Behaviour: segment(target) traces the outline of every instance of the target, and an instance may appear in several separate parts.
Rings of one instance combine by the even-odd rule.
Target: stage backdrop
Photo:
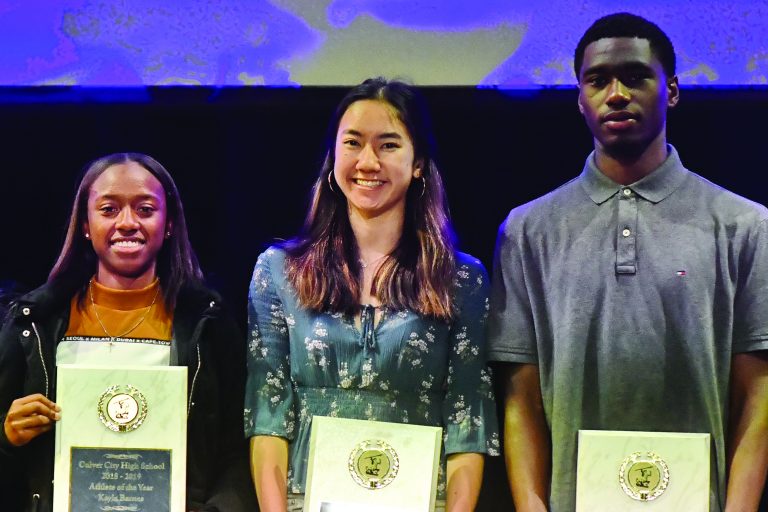
[[[678,51],[681,83],[706,85],[765,84],[768,80],[768,2],[761,0],[548,0],[95,0],[0,0],[0,85],[258,85],[278,86],[354,84],[371,75],[403,76],[423,85],[477,85],[510,87],[573,83],[572,56],[577,39],[595,18],[619,10],[631,11],[654,20],[670,35]]]

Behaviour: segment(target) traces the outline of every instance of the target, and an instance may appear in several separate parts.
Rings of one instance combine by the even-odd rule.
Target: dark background
[[[117,151],[139,151],[155,156],[172,173],[180,190],[193,243],[211,285],[222,294],[244,328],[248,282],[256,257],[272,240],[294,236],[303,220],[310,188],[322,161],[327,125],[336,104],[348,89],[307,87],[291,89],[178,87],[111,89],[54,87],[22,88],[0,87],[0,186],[1,208],[0,280],[9,280],[29,289],[43,283],[59,252],[80,171],[92,159]],[[422,88],[433,114],[441,168],[461,249],[480,258],[490,270],[496,230],[510,209],[547,192],[579,174],[593,141],[577,109],[575,88],[503,91],[462,87]],[[768,87],[740,88],[683,88],[680,104],[669,115],[668,140],[677,147],[684,165],[714,182],[762,204],[768,203],[768,139],[765,125],[768,112]],[[509,502],[502,458],[489,459],[479,510],[503,510]]]

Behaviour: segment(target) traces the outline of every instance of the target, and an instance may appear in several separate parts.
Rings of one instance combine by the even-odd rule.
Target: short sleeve
[[[515,223],[512,214],[500,227],[495,250],[490,298],[488,360],[495,361],[538,364],[533,311],[528,286],[524,259],[526,250],[523,233],[516,233],[520,227]]]
[[[755,351],[768,349],[768,220],[763,219],[752,231],[745,241],[740,253],[739,272],[734,310],[734,325],[733,348],[734,353]]]
[[[291,383],[289,338],[283,303],[278,292],[273,272],[279,252],[273,248],[259,255],[249,287],[248,314],[248,346],[247,361],[248,373],[246,385],[244,416],[246,437],[258,435],[271,435],[293,440],[295,430],[294,393]]]
[[[447,388],[443,409],[445,454],[472,452],[499,455],[498,424],[490,370],[487,366],[486,351],[489,281],[486,271],[478,260],[463,261],[459,260],[456,280],[458,313],[449,332],[449,352]]]

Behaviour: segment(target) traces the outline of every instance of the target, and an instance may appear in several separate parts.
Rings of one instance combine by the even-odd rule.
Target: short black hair
[[[626,12],[621,12],[605,16],[595,21],[586,31],[578,43],[574,56],[574,70],[578,81],[583,61],[584,53],[587,46],[595,41],[606,38],[620,38],[624,37],[645,39],[649,41],[651,49],[660,62],[666,75],[670,77],[674,76],[676,71],[676,59],[673,44],[667,35],[654,23],[642,17]]]

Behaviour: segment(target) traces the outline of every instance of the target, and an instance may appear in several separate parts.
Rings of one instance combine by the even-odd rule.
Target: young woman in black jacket
[[[56,363],[103,364],[140,361],[144,364],[188,366],[187,511],[236,512],[256,509],[248,470],[247,449],[243,434],[242,409],[245,374],[245,342],[232,318],[222,310],[219,297],[203,285],[202,273],[189,242],[181,200],[171,176],[157,161],[143,154],[123,153],[102,157],[88,166],[76,194],[64,245],[45,285],[15,301],[0,333],[0,467],[13,468],[23,482],[19,490],[23,511],[51,511],[55,422],[68,413],[56,404]]]

